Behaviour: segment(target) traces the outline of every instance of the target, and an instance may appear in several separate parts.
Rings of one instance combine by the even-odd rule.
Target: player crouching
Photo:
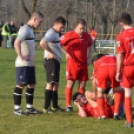
[[[105,106],[104,91],[107,87],[107,83],[109,82],[112,84],[110,85],[113,89],[114,94],[115,92],[114,103],[114,113],[113,118],[119,120],[120,120],[119,112],[121,105],[122,91],[120,87],[120,83],[115,80],[116,70],[116,57],[113,55],[99,54],[95,56],[94,56],[92,60],[92,61],[94,68],[93,75],[97,80],[97,103],[99,111],[100,117],[102,118],[106,118]]]

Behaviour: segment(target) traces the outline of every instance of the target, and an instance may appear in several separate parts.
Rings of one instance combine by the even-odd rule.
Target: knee
[[[90,92],[89,91],[85,91],[85,95],[86,97],[89,96]]]
[[[16,85],[17,88],[23,89],[24,87],[25,86]]]
[[[80,88],[85,88],[86,84],[86,82],[80,82]]]
[[[132,89],[128,88],[125,88],[125,97],[132,97]]]
[[[35,88],[35,84],[30,85],[32,84],[28,84],[27,87],[30,88]]]
[[[103,97],[104,97],[103,89],[101,88],[97,88],[97,96],[98,98]]]
[[[67,80],[67,84],[66,87],[71,88],[73,88],[74,84],[74,81],[69,80],[68,82]]]

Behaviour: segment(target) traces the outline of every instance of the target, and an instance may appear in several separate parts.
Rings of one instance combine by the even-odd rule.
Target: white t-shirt
[[[43,38],[47,43],[47,44],[51,49],[56,56],[56,58],[60,63],[61,59],[61,51],[60,40],[59,33],[57,32],[52,28],[50,28],[47,32]],[[46,49],[44,52],[44,57],[45,59],[48,55],[49,53]]]
[[[26,56],[28,55],[30,56],[30,60],[26,61],[21,59],[19,56],[16,58],[15,65],[17,67],[30,66],[34,66],[34,60],[35,52],[34,37],[34,33],[32,27],[28,26],[29,25],[24,25],[24,26],[20,28],[17,38],[21,41],[21,52],[22,56]]]

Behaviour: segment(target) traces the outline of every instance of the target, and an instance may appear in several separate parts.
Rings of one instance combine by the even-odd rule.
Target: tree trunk
[[[23,9],[26,14],[27,14],[28,18],[30,18],[31,14],[27,8],[24,1],[26,0],[21,0],[21,4]]]
[[[68,13],[66,13],[66,20],[67,22],[66,27],[66,31],[70,30],[69,29],[68,25],[69,25],[68,17]]]
[[[105,37],[107,33],[107,15],[102,14],[101,17],[102,26],[101,29],[102,27],[101,31],[102,33],[100,34],[104,34],[100,37],[103,39],[105,39]]]
[[[29,10],[26,6],[25,0],[21,0],[21,4],[23,9],[26,14],[27,14],[28,18],[30,18],[31,14],[35,11],[36,3],[37,5],[37,0],[31,0],[31,10]]]
[[[31,0],[32,8],[31,7],[31,12],[32,14],[35,10],[36,4],[37,4],[37,0]]]
[[[131,0],[127,0],[126,12],[128,12],[128,8]]]
[[[114,35],[114,31],[115,25],[114,27],[115,22],[115,18],[116,6],[116,0],[114,0],[113,5],[113,12],[112,23],[111,36],[111,40],[113,40],[113,35],[114,37],[113,33]]]

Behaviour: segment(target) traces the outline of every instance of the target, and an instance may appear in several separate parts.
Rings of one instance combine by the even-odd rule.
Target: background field
[[[16,57],[16,55],[14,49],[8,49],[0,48],[0,134],[55,134],[124,134],[128,133],[129,134],[133,134],[134,132],[134,128],[130,128],[130,129],[123,127],[123,125],[125,121],[125,119],[124,119],[120,121],[116,121],[112,119],[103,120],[99,120],[89,117],[91,118],[81,118],[77,115],[77,111],[75,105],[74,108],[74,112],[72,113],[55,113],[51,115],[46,114],[40,115],[31,115],[27,117],[17,116],[13,115],[13,101],[12,96],[15,84],[15,72],[14,61]],[[46,83],[45,82],[45,72],[43,66],[43,52],[41,49],[37,49],[36,52],[36,67],[37,85],[35,91],[34,107],[35,107],[41,110],[43,106],[44,100],[44,91]],[[66,85],[65,74],[65,58],[63,55],[63,59],[61,63],[61,71],[59,93],[59,102],[60,106],[64,108],[65,106],[65,102],[64,89]],[[25,110],[25,89],[23,92],[22,107],[22,109]],[[89,81],[87,84],[87,90],[91,89],[91,84]],[[90,65],[89,70],[90,75],[91,75],[92,69],[92,65],[91,67]],[[75,85],[74,92],[78,89]]]

